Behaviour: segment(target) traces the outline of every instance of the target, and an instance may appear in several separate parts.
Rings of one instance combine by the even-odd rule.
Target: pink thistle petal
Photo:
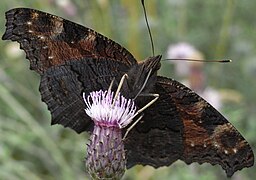
[[[114,93],[112,92],[104,91],[104,93],[101,89],[100,91],[95,91],[90,93],[86,98],[84,93],[83,96],[85,103],[87,107],[85,110],[86,114],[91,117],[95,124],[98,124],[108,126],[113,126],[121,128],[123,128],[129,124],[132,120],[132,118],[136,112],[136,107],[134,101],[131,99],[127,99],[119,93],[114,103],[113,104],[114,97]]]

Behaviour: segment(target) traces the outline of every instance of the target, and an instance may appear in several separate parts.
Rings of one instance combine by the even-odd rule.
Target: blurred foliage
[[[170,43],[185,41],[190,43],[206,55],[206,59],[231,58],[233,63],[225,64],[205,64],[205,71],[208,77],[208,84],[217,89],[223,89],[235,91],[241,101],[233,103],[231,94],[226,93],[230,101],[225,102],[222,111],[250,143],[255,151],[256,147],[256,85],[255,81],[256,73],[256,26],[255,15],[256,3],[252,1],[226,0],[210,0],[206,1],[196,0],[147,0],[146,5],[150,24],[153,34],[156,52],[165,55],[167,47]],[[39,83],[39,76],[28,70],[29,65],[25,58],[24,53],[18,50],[15,43],[0,41],[0,163],[0,179],[10,180],[21,179],[86,179],[83,161],[86,149],[87,134],[85,133],[79,135],[71,130],[58,125],[50,127],[50,115],[45,104],[41,102],[38,89]],[[141,5],[139,0],[72,0],[48,0],[43,1],[33,0],[5,0],[0,2],[1,6],[0,30],[3,35],[5,21],[4,14],[7,10],[17,7],[28,7],[42,10],[71,20],[92,28],[123,45],[139,60],[152,55],[150,44]],[[136,166],[126,172],[124,179],[145,180],[151,180],[158,179],[165,180],[196,179],[209,180],[226,179],[225,174],[219,166],[212,166],[208,164],[199,165],[195,163],[189,166],[178,160],[173,166],[156,169],[149,167]],[[236,173],[231,179],[239,179],[248,180],[256,176],[255,166],[248,169],[246,168]],[[164,62],[160,74],[175,77],[171,64]]]

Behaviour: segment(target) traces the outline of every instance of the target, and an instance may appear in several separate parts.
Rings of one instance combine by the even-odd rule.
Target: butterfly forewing
[[[6,24],[6,31],[2,38],[5,40],[7,39],[19,42],[26,53],[27,57],[30,61],[31,68],[40,73],[44,72],[48,67],[64,64],[68,61],[75,60],[80,60],[87,57],[90,58],[98,58],[102,57],[112,59],[116,61],[120,61],[128,67],[131,67],[132,65],[137,63],[133,56],[124,48],[115,42],[88,28],[56,16],[33,9],[23,8],[17,8],[6,12],[7,23]]]
[[[131,131],[125,143],[127,151],[128,159],[127,166],[131,167],[136,164],[149,165],[156,167],[167,166],[179,159],[183,160],[188,164],[194,162],[203,163],[207,162],[213,165],[218,164],[224,169],[229,177],[233,175],[235,171],[240,170],[245,167],[249,167],[253,165],[254,161],[254,156],[250,146],[242,136],[221,114],[202,98],[190,89],[178,82],[169,78],[157,77],[157,80],[154,91],[160,95],[159,100],[145,111],[145,115],[138,125]]]
[[[115,77],[117,82],[125,72],[126,73],[132,66],[138,63],[131,54],[117,43],[90,29],[56,16],[33,9],[21,8],[17,8],[6,12],[7,23],[6,24],[6,31],[2,39],[15,41],[19,42],[22,49],[26,52],[26,56],[30,63],[30,67],[41,75],[40,91],[42,96],[42,100],[47,104],[52,116],[52,124],[58,123],[71,128],[80,133],[80,132],[91,129],[92,123],[90,119],[84,112],[85,107],[82,97],[83,92],[87,93],[101,89],[107,89],[112,79]]]
[[[184,128],[183,131],[183,153],[179,158],[189,164],[193,162],[203,163],[207,162],[213,165],[218,164],[224,169],[229,177],[233,175],[234,172],[243,168],[252,166],[254,162],[254,156],[251,148],[247,142],[231,123],[207,102],[193,91],[180,83],[174,80],[162,77],[158,77],[157,83],[163,88],[168,90],[168,94],[175,104]]]

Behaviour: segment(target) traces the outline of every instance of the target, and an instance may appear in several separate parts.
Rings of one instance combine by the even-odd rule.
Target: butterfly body
[[[6,12],[6,31],[2,39],[20,42],[21,47],[26,53],[26,57],[30,62],[30,68],[41,75],[40,90],[42,99],[47,105],[52,117],[52,124],[61,124],[74,130],[79,133],[86,131],[92,131],[93,123],[84,111],[85,106],[82,97],[83,91],[87,94],[92,91],[108,89],[111,82],[115,77],[113,88],[117,88],[119,81],[124,74],[129,75],[121,90],[124,95],[133,99],[142,89],[142,93],[154,93],[159,94],[159,98],[154,104],[144,111],[144,115],[141,120],[129,133],[124,143],[127,154],[127,168],[131,167],[137,164],[150,165],[156,167],[167,166],[180,159],[189,164],[193,162],[219,164],[226,172],[228,176],[232,176],[234,172],[243,168],[252,166],[254,162],[254,157],[251,147],[237,130],[216,110],[207,102],[194,92],[180,83],[172,79],[157,76],[157,71],[160,67],[161,56],[152,57],[138,63],[134,57],[123,47],[93,30],[56,16],[32,9],[18,8]],[[148,75],[148,81],[143,89],[143,85]]]

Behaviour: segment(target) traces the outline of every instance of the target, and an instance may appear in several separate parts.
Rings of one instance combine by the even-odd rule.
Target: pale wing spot
[[[37,12],[33,12],[32,15],[32,19],[37,19],[39,15]]]
[[[60,34],[63,30],[63,22],[61,21],[56,21],[55,24],[53,31],[55,34]]]
[[[215,128],[213,136],[214,135],[219,135],[217,134],[221,135],[221,133],[222,133],[228,130],[228,131],[233,130],[234,130],[234,129],[230,123],[225,123],[227,124],[219,125]]]
[[[196,115],[198,119],[200,119],[204,110],[208,105],[207,106],[207,102],[206,102],[201,99],[198,99],[200,100],[192,105],[193,106],[188,107],[188,109],[186,111],[188,114],[196,116],[194,115]],[[197,121],[200,123],[202,123],[202,120]]]
[[[91,30],[88,34],[88,37],[87,35],[86,40],[91,41],[89,42],[94,42],[96,38],[95,34],[92,30],[92,33]]]
[[[46,38],[42,35],[38,35],[38,38],[42,40],[44,40]]]
[[[51,20],[52,23],[52,27],[51,36],[55,36],[63,32],[64,29],[63,24],[63,19],[59,18],[55,18]]]
[[[214,141],[213,145],[214,143],[214,147],[219,148],[221,146],[217,143],[219,142]]]

